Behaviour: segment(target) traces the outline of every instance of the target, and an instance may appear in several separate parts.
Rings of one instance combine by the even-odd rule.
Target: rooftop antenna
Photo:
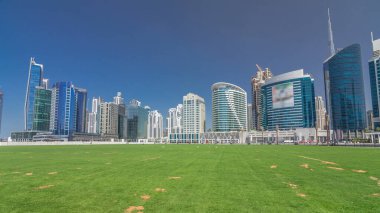
[[[328,28],[329,34],[329,44],[330,54],[332,57],[335,53],[335,48],[333,38],[332,26],[331,21],[329,7],[328,9],[328,26],[329,30]]]

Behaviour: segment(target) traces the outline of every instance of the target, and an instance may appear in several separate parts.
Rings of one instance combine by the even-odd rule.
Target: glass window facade
[[[344,133],[350,131],[364,130],[366,126],[366,114],[364,88],[363,76],[361,60],[361,50],[359,44],[354,44],[341,50],[327,60],[323,66],[324,70],[325,86],[327,110],[330,118],[330,125],[332,130]]]
[[[149,110],[146,108],[144,108],[139,105],[133,104],[129,104],[127,107],[127,115],[128,119],[127,126],[127,138],[131,140],[142,139],[146,139],[147,137],[147,130],[148,120]]]
[[[36,87],[42,86],[43,72],[43,66],[39,64],[36,64],[33,58],[31,58],[29,70],[29,74],[28,78],[25,105],[25,130],[32,130],[33,128],[34,109],[35,97],[35,93]]]
[[[75,111],[76,115],[75,114],[76,120],[75,125],[76,132],[82,133],[86,132],[86,127],[87,99],[87,90],[79,88],[75,88],[76,109]]]
[[[380,86],[380,57],[373,57],[369,62],[369,67],[370,83],[371,91],[372,107],[374,122],[373,126],[374,128],[375,129],[380,127],[380,111],[379,106]]]
[[[36,87],[35,92],[34,110],[33,125],[33,130],[38,131],[49,131],[50,118],[51,108],[51,99],[52,91],[50,90],[45,89],[41,87]]]

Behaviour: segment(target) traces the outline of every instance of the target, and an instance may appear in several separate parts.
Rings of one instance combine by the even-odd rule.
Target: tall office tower
[[[148,130],[147,134],[147,138],[150,139],[159,139],[163,138],[163,115],[156,110],[152,110],[154,111],[150,111],[148,117],[148,123],[147,130]]]
[[[43,78],[42,82],[42,86],[44,89],[48,89],[49,85],[49,79],[47,79]]]
[[[314,79],[312,79],[310,75],[304,73],[303,69],[294,71],[275,76],[265,82],[262,86],[262,96],[263,128],[266,130],[288,130],[298,128],[311,128],[315,127],[316,121],[314,83]]]
[[[198,142],[200,138],[200,133],[204,133],[205,131],[206,126],[205,121],[206,116],[205,111],[205,103],[203,98],[197,95],[192,93],[188,93],[187,95],[183,97],[183,132],[185,135],[185,140],[189,142]]]
[[[212,128],[214,132],[247,131],[247,93],[241,88],[235,85],[228,83],[223,82],[219,82],[212,85],[211,89],[212,91]]]
[[[148,116],[150,109],[149,107],[143,107],[141,106],[141,102],[136,100],[131,100],[128,106],[127,107],[128,122],[127,127],[128,131],[127,132],[127,137],[129,140],[146,139],[147,137],[147,132]]]
[[[252,104],[247,104],[247,125],[248,131],[253,130],[253,121],[252,117],[253,119],[252,114]]]
[[[71,136],[73,132],[75,132],[76,119],[75,115],[76,107],[76,101],[74,85],[70,82],[58,82],[53,85],[52,92],[51,116],[50,123],[50,129],[54,134],[58,135],[67,136]]]
[[[174,133],[179,134],[177,133],[182,133],[183,125],[183,118],[182,120],[183,112],[183,106],[182,104],[178,104],[176,108],[170,108],[168,112],[167,123],[167,131],[168,135]]]
[[[256,65],[258,69],[256,76],[251,78],[252,98],[252,121],[253,129],[256,130],[262,130],[262,113],[261,104],[262,106],[261,99],[261,87],[265,82],[266,80],[270,79],[272,76],[272,74],[268,67],[264,70],[258,65]]]
[[[52,91],[42,86],[36,86],[35,89],[34,98],[34,102],[33,119],[32,130],[37,131],[49,131],[50,125],[50,118],[52,99]]]
[[[377,130],[374,128],[374,124],[373,117],[374,119],[373,115],[373,111],[372,110],[368,110],[367,113],[367,126],[368,130]]]
[[[76,101],[75,114],[76,121],[75,124],[75,128],[76,132],[82,133],[86,132],[86,123],[87,117],[86,119],[87,113],[87,90],[85,89],[79,88],[75,88],[75,97]]]
[[[96,134],[100,133],[99,128],[100,110],[100,105],[103,101],[100,97],[96,98],[94,97],[92,101],[92,106],[90,114],[89,112],[88,123],[88,133],[91,133]]]
[[[371,126],[373,125],[373,129],[380,127],[380,80],[379,82],[380,76],[380,39],[374,40],[373,38],[373,34],[371,33],[373,51],[372,56],[369,61],[369,73],[370,77],[371,97],[372,101],[373,121],[374,122]]]
[[[321,130],[325,130],[326,128],[326,110],[322,96],[316,96],[315,98],[316,116],[316,128]]]
[[[334,138],[337,140],[350,139],[353,132],[357,137],[359,132],[365,129],[366,123],[366,113],[363,76],[361,60],[361,49],[359,44],[354,44],[336,52],[332,47],[334,47],[333,43],[330,16],[329,18],[329,28],[330,52],[331,56],[323,63],[325,90],[325,95],[327,108],[327,112],[329,116],[329,123],[330,129],[334,131]]]
[[[99,120],[100,128],[100,134],[103,135],[114,137],[118,137],[118,105],[112,102],[103,102],[101,103],[100,104],[100,122]]]
[[[0,132],[1,134],[1,129],[2,117],[3,103],[4,99],[3,98],[4,94],[2,90],[0,90]]]
[[[121,92],[119,92],[118,91],[117,96],[114,97],[114,102],[117,106],[118,104],[118,133],[119,139],[126,139],[127,137],[127,122],[126,107],[124,101],[124,99]]]
[[[26,131],[34,129],[33,128],[34,106],[35,98],[35,93],[36,87],[41,86],[43,86],[43,65],[41,64],[37,64],[34,59],[33,56],[30,60],[29,71],[27,85],[25,102],[24,109],[24,119],[25,125],[24,127]]]

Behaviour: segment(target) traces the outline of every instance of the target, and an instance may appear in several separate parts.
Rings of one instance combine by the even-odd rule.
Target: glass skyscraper
[[[53,85],[52,92],[52,105],[50,126],[50,130],[56,135],[71,136],[74,131],[75,133],[76,119],[75,115],[76,109],[76,99],[74,85],[70,82],[58,82]]]
[[[35,89],[34,99],[34,104],[33,123],[32,130],[37,131],[49,131],[50,120],[51,106],[51,99],[52,91],[44,88],[45,87],[41,87],[37,86]]]
[[[326,98],[327,112],[329,116],[330,128],[334,130],[335,138],[339,140],[345,138],[350,137],[350,132],[357,132],[365,129],[366,125],[366,114],[364,88],[363,76],[361,60],[361,50],[359,44],[353,44],[341,50],[334,54],[325,61],[323,65]]]
[[[370,86],[371,88],[372,109],[373,117],[373,122],[369,126],[373,127],[373,129],[379,128],[380,126],[380,73],[380,39],[374,40],[372,35],[372,40],[373,52],[372,56],[368,63],[369,63]]]
[[[35,93],[36,87],[44,85],[43,84],[43,65],[41,64],[37,64],[34,59],[33,56],[30,60],[29,73],[28,77],[26,95],[24,108],[25,124],[25,130],[32,130],[33,128],[34,109],[35,97]]]
[[[2,116],[3,102],[3,93],[0,89],[0,132],[1,134],[1,130]]]
[[[269,79],[262,85],[261,90],[262,110],[263,116],[262,125],[264,129],[272,131],[277,129],[282,130],[288,130],[298,128],[311,128],[315,127],[316,120],[315,105],[314,80],[310,75],[304,73],[302,69],[275,76]]]
[[[76,104],[75,115],[76,120],[75,124],[75,128],[76,132],[82,133],[86,132],[86,127],[87,103],[87,90],[85,89],[79,88],[75,88],[75,100]]]
[[[136,100],[132,100],[127,107],[127,115],[128,119],[127,126],[127,137],[129,140],[146,139],[147,137],[147,133],[148,117],[150,109],[149,107],[142,107],[140,102]]]
[[[241,88],[235,85],[223,82],[219,82],[212,85],[212,127],[213,131],[218,132],[241,131],[247,130],[247,93]]]

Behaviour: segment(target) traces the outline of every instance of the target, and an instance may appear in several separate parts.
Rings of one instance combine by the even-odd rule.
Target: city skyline
[[[92,38],[81,47],[80,53],[66,54],[92,31],[95,26],[80,31],[70,28],[64,40],[68,42],[73,38],[74,44],[62,49],[65,43],[59,44],[62,34],[42,42],[44,37],[38,30],[28,39],[20,34],[22,29],[26,29],[23,24],[30,22],[21,19],[9,20],[23,10],[17,3],[1,2],[0,24],[5,27],[0,30],[0,35],[4,35],[4,47],[0,51],[0,70],[4,70],[0,85],[7,98],[4,103],[1,137],[7,137],[11,131],[23,130],[23,106],[29,58],[33,56],[40,63],[44,65],[44,72],[51,82],[71,81],[88,90],[88,99],[95,97],[110,97],[118,91],[122,91],[126,100],[138,99],[160,111],[165,118],[167,110],[181,102],[182,95],[192,92],[204,97],[206,103],[207,129],[211,127],[211,103],[211,93],[209,88],[214,82],[223,81],[241,86],[245,91],[250,91],[250,79],[256,72],[255,63],[272,69],[275,76],[290,70],[304,68],[306,73],[311,74],[316,81],[316,95],[324,96],[322,62],[328,57],[327,32],[327,7],[330,7],[331,16],[334,33],[335,46],[339,48],[355,43],[360,43],[362,47],[362,59],[364,80],[368,81],[368,66],[366,62],[372,54],[370,32],[373,31],[375,39],[380,37],[380,31],[376,31],[374,22],[370,17],[376,18],[374,7],[378,2],[364,6],[353,2],[350,6],[322,3],[310,6],[301,2],[294,8],[289,8],[288,14],[302,7],[306,7],[300,15],[304,15],[308,12],[317,16],[308,20],[316,23],[308,32],[301,29],[307,29],[299,20],[295,26],[286,25],[294,34],[285,32],[284,28],[280,29],[282,35],[274,36],[271,29],[263,34],[270,34],[267,40],[254,31],[263,31],[258,27],[275,20],[261,20],[261,24],[247,17],[250,13],[242,8],[233,7],[229,9],[221,6],[211,9],[212,3],[205,3],[198,8],[197,14],[208,15],[201,8],[208,8],[215,17],[211,20],[216,24],[213,29],[207,30],[205,25],[199,26],[203,35],[195,33],[196,25],[193,16],[186,10],[190,18],[182,17],[177,24],[166,16],[156,22],[150,17],[145,18],[133,13],[149,29],[139,28],[137,32],[119,31],[117,27],[112,29],[109,34],[101,34]],[[146,36],[152,30],[157,36],[147,37],[139,41],[148,41],[152,45],[137,51],[111,51],[118,45],[107,40],[110,36]],[[230,22],[221,22],[214,20],[225,12],[239,10],[244,12]],[[74,16],[70,22],[62,20],[59,13],[53,16],[65,26],[76,21],[79,5],[71,11],[66,7],[61,10],[69,10]],[[366,109],[371,109],[369,86],[365,85]],[[31,21],[37,20],[35,25],[41,27],[45,22],[40,15],[36,14]],[[93,46],[99,38],[101,42],[98,50],[109,50],[95,54],[88,53],[97,49]],[[196,42],[193,49],[178,48],[186,42]],[[84,10],[90,15],[103,4],[96,2],[94,7]],[[137,3],[132,8],[147,9],[158,5],[144,6]],[[76,27],[89,23],[95,24],[96,20],[85,20],[88,22],[78,22]],[[164,8],[158,7],[152,16],[162,14]],[[195,32],[194,38],[183,35],[186,31]],[[172,36],[180,36],[170,46],[168,42]],[[213,37],[218,38],[204,47],[200,46]],[[47,3],[44,7],[60,10],[62,9]],[[237,29],[241,34],[238,38],[231,34]],[[276,10],[274,16],[278,19],[283,12]],[[186,22],[193,24],[191,28],[181,27]],[[130,43],[126,41],[118,44],[124,48]],[[116,5],[106,5],[105,9],[115,9]],[[16,42],[22,40],[26,52]],[[125,17],[118,9],[115,16]],[[172,25],[180,29],[164,30]],[[39,7],[39,2],[35,2],[31,8]],[[138,50],[140,42],[130,50]],[[183,5],[176,5],[177,9],[184,10]],[[316,11],[309,12],[312,6],[317,7]],[[291,15],[288,22],[297,21]],[[290,37],[303,33],[307,34],[299,37]],[[208,50],[205,55],[198,53],[203,50]],[[16,45],[15,49],[10,48],[9,43]],[[190,52],[190,59],[183,60],[188,56],[186,52]],[[113,20],[114,16],[101,17]],[[266,8],[265,3],[256,6]],[[15,11],[9,8],[13,6],[19,9]],[[316,35],[307,37],[313,31]],[[107,25],[107,20],[99,24]],[[169,45],[160,46],[156,42]],[[228,43],[218,48],[218,44]],[[293,56],[285,55],[292,53],[297,53]],[[228,5],[225,1],[219,5]],[[258,25],[248,26],[252,22]],[[199,43],[192,39],[201,39]],[[16,33],[19,37],[11,38]],[[263,41],[263,46],[256,43]],[[150,93],[163,94],[157,96]],[[263,56],[258,56],[264,50]],[[237,41],[229,40],[234,37]],[[283,20],[276,20],[281,24]],[[223,55],[219,51],[225,50]],[[144,62],[150,66],[143,66]],[[272,51],[277,54],[268,54]],[[51,11],[45,11],[51,15]],[[289,44],[283,44],[290,40]],[[52,48],[46,47],[52,44]],[[12,52],[6,52],[7,48]],[[285,50],[290,47],[294,49]]]

